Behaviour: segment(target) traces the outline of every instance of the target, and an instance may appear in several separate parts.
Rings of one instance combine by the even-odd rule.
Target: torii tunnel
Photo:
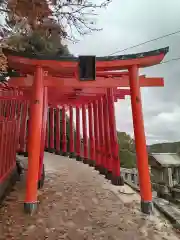
[[[143,75],[139,75],[139,69],[152,66],[160,63],[168,51],[168,48],[164,48],[153,51],[129,55],[125,55],[108,57],[97,57],[95,65],[96,75],[94,81],[81,81],[79,73],[79,58],[73,57],[59,57],[28,54],[20,52],[6,51],[5,53],[8,59],[9,68],[16,70],[20,76],[12,77],[4,84],[1,84],[0,91],[0,157],[7,161],[6,167],[0,177],[1,183],[12,170],[15,166],[16,152],[28,154],[28,165],[26,191],[24,206],[25,212],[30,213],[34,212],[37,208],[38,196],[38,187],[42,187],[44,178],[44,169],[43,160],[44,150],[57,154],[70,157],[94,167],[115,185],[123,185],[124,181],[121,175],[119,153],[119,147],[117,139],[114,102],[125,99],[125,95],[130,95],[132,111],[135,141],[141,200],[141,208],[143,213],[150,214],[153,206],[152,201],[152,195],[144,126],[143,119],[140,87],[164,87],[164,82],[163,78],[150,78]],[[69,116],[69,146],[67,150],[67,128],[66,124],[67,112]],[[83,141],[81,141],[80,118],[82,119],[82,135]],[[9,144],[6,148],[4,141]],[[6,132],[6,139],[3,137]],[[74,128],[76,132],[74,135]]]

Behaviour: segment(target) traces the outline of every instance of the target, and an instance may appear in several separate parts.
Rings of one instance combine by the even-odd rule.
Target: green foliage
[[[129,135],[124,132],[117,132],[117,134],[118,142],[121,147],[121,149],[126,149],[132,152],[135,150],[134,144],[134,140],[132,139],[130,135]]]
[[[12,48],[18,51],[22,51],[37,54],[56,54],[61,56],[66,55],[70,55],[67,46],[63,45],[58,35],[48,36],[46,35],[42,32],[38,31],[34,31],[28,35],[21,35],[15,34],[17,35],[13,35],[7,40],[7,44]]]
[[[136,167],[136,158],[135,149],[134,140],[131,138],[132,137],[124,132],[117,132],[118,143],[120,148],[119,155],[121,163],[121,167],[128,168],[132,168]]]
[[[121,149],[119,153],[120,159],[121,167],[126,168],[135,168],[136,166],[136,157],[135,153],[131,152],[130,151],[125,149]]]

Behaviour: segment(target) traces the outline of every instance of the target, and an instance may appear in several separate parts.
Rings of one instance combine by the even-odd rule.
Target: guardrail
[[[0,123],[0,184],[4,181],[15,167],[16,165],[16,156],[17,144],[15,144],[18,140],[18,129],[19,121],[15,119],[11,120],[4,119],[3,121],[1,118]]]
[[[14,89],[8,87],[4,84],[0,82],[0,202],[5,195],[7,190],[16,182],[18,175],[16,164],[16,152],[18,148],[19,143],[20,121],[21,116],[20,114],[21,106],[21,102],[25,99],[22,99],[22,93]]]
[[[121,168],[121,174],[124,179],[125,182],[129,185],[137,190],[139,189],[139,183],[138,172],[136,168],[129,169],[123,168]]]
[[[152,186],[153,190],[158,191],[162,190],[160,191],[163,192],[162,197],[162,198],[156,197],[156,193],[154,197],[154,191],[153,194],[153,202],[155,207],[162,213],[166,216],[166,217],[172,224],[175,228],[180,229],[180,215],[179,206],[176,205],[169,201],[170,199],[168,201],[164,199],[166,195],[165,193],[167,192],[167,186],[159,185],[161,184],[152,183]],[[137,169],[134,168],[132,169],[121,168],[121,175],[123,176],[125,183],[129,185],[134,190],[139,192],[139,186],[138,173]],[[174,201],[172,198],[171,201],[173,200],[173,202],[176,203],[175,198]],[[179,191],[178,194],[180,191],[180,189]]]

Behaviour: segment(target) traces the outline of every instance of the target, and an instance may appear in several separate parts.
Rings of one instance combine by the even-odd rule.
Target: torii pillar
[[[42,121],[41,138],[41,147],[40,152],[39,169],[39,173],[38,188],[42,188],[44,184],[45,175],[45,171],[43,162],[44,158],[44,152],[46,137],[46,129],[47,121],[48,105],[48,92],[47,87],[44,87],[43,105],[43,112]]]
[[[81,155],[80,157],[81,152],[80,147],[81,149],[80,142],[80,111],[79,106],[76,106],[76,159],[77,161],[81,161]]]
[[[67,136],[66,121],[66,110],[64,105],[62,108],[62,156],[67,156]]]
[[[88,144],[87,129],[87,125],[86,110],[86,105],[84,104],[82,104],[82,120],[83,136],[83,162],[84,164],[88,164]]]
[[[60,155],[61,154],[60,151],[60,110],[58,106],[56,109],[56,149],[55,153],[56,155]]]
[[[49,127],[50,141],[50,145],[49,152],[52,153],[54,152],[54,108],[52,107],[50,107],[49,112],[49,116],[50,118],[49,123]]]
[[[111,160],[113,161],[112,164],[112,178],[111,180],[112,184],[116,185],[120,185],[122,186],[124,185],[124,181],[123,178],[120,173],[120,166],[119,151],[119,147],[117,139],[117,134],[115,117],[114,100],[114,95],[113,90],[112,88],[108,88],[107,91],[108,104],[109,116],[110,135],[111,145]]]
[[[99,120],[98,115],[98,103],[96,99],[93,103],[93,115],[94,119],[93,117],[94,123],[94,129],[95,145],[95,170],[99,171],[100,167],[100,149],[99,151],[100,146],[99,146],[100,144],[99,135],[98,120],[99,122],[98,118]]]
[[[105,138],[106,154],[106,160],[107,168],[107,172],[105,176],[108,180],[111,180],[112,178],[112,162],[111,149],[110,132],[109,118],[108,105],[107,97],[106,95],[103,99],[103,112],[104,124]]]
[[[100,149],[99,153],[100,157],[100,160],[99,173],[102,174],[106,175],[107,174],[105,160],[106,160],[105,157],[105,141],[104,137],[105,137],[104,131],[104,127],[103,110],[103,103],[102,98],[101,96],[99,100],[98,98],[98,113],[99,119],[98,117],[99,129],[99,140],[100,146],[99,144]]]
[[[69,139],[70,149],[69,158],[74,158],[74,134],[73,119],[73,108],[70,104],[69,109],[69,117],[70,115],[69,119],[70,123],[70,127],[69,130],[70,128],[69,136],[70,134]]]
[[[139,176],[140,191],[141,197],[141,209],[143,213],[150,214],[152,211],[152,194],[150,176],[148,162],[148,155],[147,151],[145,135],[143,118],[142,107],[140,90],[138,74],[138,66],[134,65],[129,69],[130,77],[130,85],[131,101],[134,131],[135,142],[136,148],[137,164]]]
[[[90,154],[89,162],[88,160],[90,166],[95,166],[95,144],[94,131],[93,116],[92,107],[92,103],[89,103],[88,106],[88,111],[89,127],[89,132],[90,148],[90,153],[89,156]]]
[[[47,118],[46,131],[46,136],[45,147],[45,151],[47,151],[48,153],[49,145],[49,118],[48,120],[49,113],[49,109],[47,109]]]
[[[21,123],[20,134],[19,141],[20,147],[19,154],[24,154],[25,150],[26,135],[27,127],[28,110],[28,101],[25,101],[22,105],[22,112]]]
[[[39,65],[36,69],[33,82],[32,89],[31,109],[30,114],[31,115],[30,120],[30,129],[34,129],[33,130],[29,136],[28,143],[28,167],[27,178],[26,195],[25,199],[24,208],[26,212],[32,214],[37,208],[37,186],[38,182],[39,164],[40,155],[41,141],[41,132],[42,122],[43,100],[43,70]]]

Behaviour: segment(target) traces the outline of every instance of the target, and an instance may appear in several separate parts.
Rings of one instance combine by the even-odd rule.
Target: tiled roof
[[[180,156],[179,156],[175,153],[152,153],[148,155],[153,157],[154,157],[154,158],[160,165],[165,166],[173,165],[176,166],[180,166]]]

